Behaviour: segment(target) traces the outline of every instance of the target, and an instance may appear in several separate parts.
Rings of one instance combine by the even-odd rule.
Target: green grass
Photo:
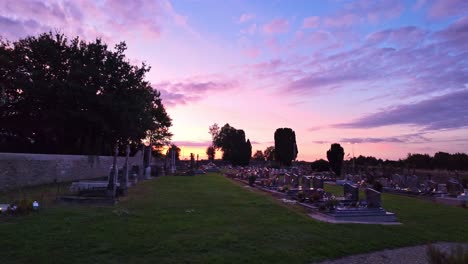
[[[410,198],[383,194],[383,203],[387,209],[396,213],[404,225],[396,226],[343,224],[337,225],[318,222],[305,215],[300,208],[283,205],[269,195],[253,191],[216,174],[188,177],[163,177],[142,183],[130,190],[129,196],[114,207],[54,206],[35,214],[17,218],[0,218],[0,263],[305,263],[352,254],[437,241],[468,242],[468,209],[450,207]],[[336,186],[326,187],[337,191]]]

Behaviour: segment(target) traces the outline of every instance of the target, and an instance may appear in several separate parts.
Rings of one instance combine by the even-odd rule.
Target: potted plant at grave
[[[248,176],[248,182],[249,186],[253,186],[255,182],[256,178],[256,176],[252,174]]]
[[[309,198],[312,202],[316,202],[320,200],[322,197],[321,193],[317,192],[313,192],[310,196],[310,198]]]
[[[329,199],[325,202],[325,206],[326,208],[329,212],[334,210],[337,206],[339,202],[333,197]]]
[[[289,188],[288,185],[284,185],[281,190],[281,191],[286,192],[290,189]]]
[[[299,191],[297,194],[297,200],[302,203],[303,202],[305,201],[306,197],[305,193],[303,191]]]

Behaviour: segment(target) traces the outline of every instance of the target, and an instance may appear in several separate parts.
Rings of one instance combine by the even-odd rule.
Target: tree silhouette
[[[257,150],[253,156],[253,159],[257,161],[265,161],[265,157],[262,151],[261,150]]]
[[[245,132],[239,129],[239,130],[232,127],[227,123],[220,130],[214,141],[214,146],[222,150],[223,154],[222,159],[230,162],[234,165],[245,165],[249,164],[250,158],[252,154],[250,140],[245,141]]]
[[[152,145],[160,146],[165,144],[172,135],[168,130],[172,122],[162,103],[159,92],[153,89],[145,79],[145,75],[151,68],[145,64],[138,66],[131,65],[125,57],[126,44],[123,42],[116,45],[114,51],[109,50],[107,45],[98,39],[92,42],[85,42],[75,38],[70,41],[62,34],[45,33],[35,37],[28,37],[12,43],[5,41],[0,41],[0,73],[2,78],[0,90],[0,151],[75,154],[110,154],[116,141],[122,144],[131,144],[133,149],[138,148],[143,138],[149,138]]]
[[[214,161],[215,155],[215,148],[213,146],[209,146],[206,151],[206,153],[208,157],[208,158],[210,161]]]
[[[336,175],[338,178],[341,174],[341,170],[344,156],[344,150],[339,143],[334,143],[333,145],[332,143],[330,150],[327,151],[327,158],[329,162],[330,166],[332,170]]]
[[[296,142],[295,132],[290,128],[279,128],[274,132],[275,146],[275,159],[281,164],[286,166],[290,166],[293,160],[297,158],[298,151],[297,147]]]
[[[275,159],[275,148],[274,146],[270,146],[266,148],[264,152],[264,155],[267,161],[274,161]]]

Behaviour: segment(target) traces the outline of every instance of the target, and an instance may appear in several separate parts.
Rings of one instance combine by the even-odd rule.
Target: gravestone
[[[302,186],[302,190],[310,190],[310,178],[306,176],[303,176],[301,182],[302,180],[301,184]]]
[[[393,184],[394,182],[395,187],[399,187],[401,188],[403,187],[402,178],[399,174],[395,174],[391,177]]]
[[[367,207],[370,208],[378,208],[382,207],[381,198],[381,193],[373,189],[369,188],[368,187],[365,191],[366,197]]]
[[[452,196],[456,196],[463,192],[463,186],[457,181],[452,179],[452,180],[447,181],[446,188],[447,186],[447,193]]]
[[[436,191],[437,189],[437,183],[435,181],[431,180],[429,180],[428,182],[427,180],[428,189],[429,187],[430,191]]]
[[[292,177],[292,182],[293,188],[297,188],[295,189],[299,188],[299,182],[300,178],[297,174],[293,174]]]
[[[437,187],[437,192],[442,193],[447,193],[447,185],[445,184],[438,184]]]
[[[323,178],[313,177],[312,182],[314,190],[315,189],[323,189],[324,185],[324,181]]]
[[[412,176],[407,177],[406,184],[410,191],[414,192],[418,192],[419,190],[418,177],[414,175]]]
[[[291,179],[290,175],[286,173],[285,175],[284,173],[284,180],[283,184],[285,185],[289,185],[291,180]]]
[[[345,199],[353,201],[358,201],[359,199],[359,188],[356,186],[350,185],[352,184],[345,183],[343,188],[344,190],[344,195]]]

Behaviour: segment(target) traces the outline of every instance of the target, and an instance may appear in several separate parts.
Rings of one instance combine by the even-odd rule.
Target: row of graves
[[[378,177],[373,181],[379,184],[384,192],[400,194],[411,196],[418,196],[427,198],[441,203],[453,205],[462,205],[468,203],[468,187],[465,183],[465,187],[458,179],[452,178],[441,178],[437,181],[433,179],[419,177],[415,175],[404,175],[394,174],[389,177]],[[362,186],[366,186],[369,178],[376,176],[372,175],[367,175],[363,176],[359,175],[346,175],[344,180],[337,180],[337,184],[342,185],[346,183],[355,184]]]
[[[319,220],[335,223],[368,223],[391,224],[397,224],[396,215],[383,209],[381,199],[381,193],[371,188],[364,189],[365,198],[360,200],[359,193],[359,186],[347,183],[343,185],[343,196],[336,196],[324,190],[324,183],[332,180],[332,173],[311,173],[309,176],[293,170],[266,169],[268,168],[254,169],[243,168],[235,172],[227,172],[226,176],[246,183],[253,187],[260,189],[289,200],[293,200],[300,205],[312,210],[311,216]]]
[[[150,166],[150,163],[148,159],[143,159],[142,164],[134,165],[129,165],[129,157],[130,149],[127,145],[125,152],[126,154],[124,166],[120,168],[117,165],[118,146],[115,146],[113,164],[106,180],[91,180],[77,181],[72,183],[67,193],[60,197],[60,201],[68,203],[83,204],[114,205],[120,197],[126,196],[128,193],[128,188],[135,186],[140,181],[151,179],[153,176],[164,175],[164,169],[160,166]]]

